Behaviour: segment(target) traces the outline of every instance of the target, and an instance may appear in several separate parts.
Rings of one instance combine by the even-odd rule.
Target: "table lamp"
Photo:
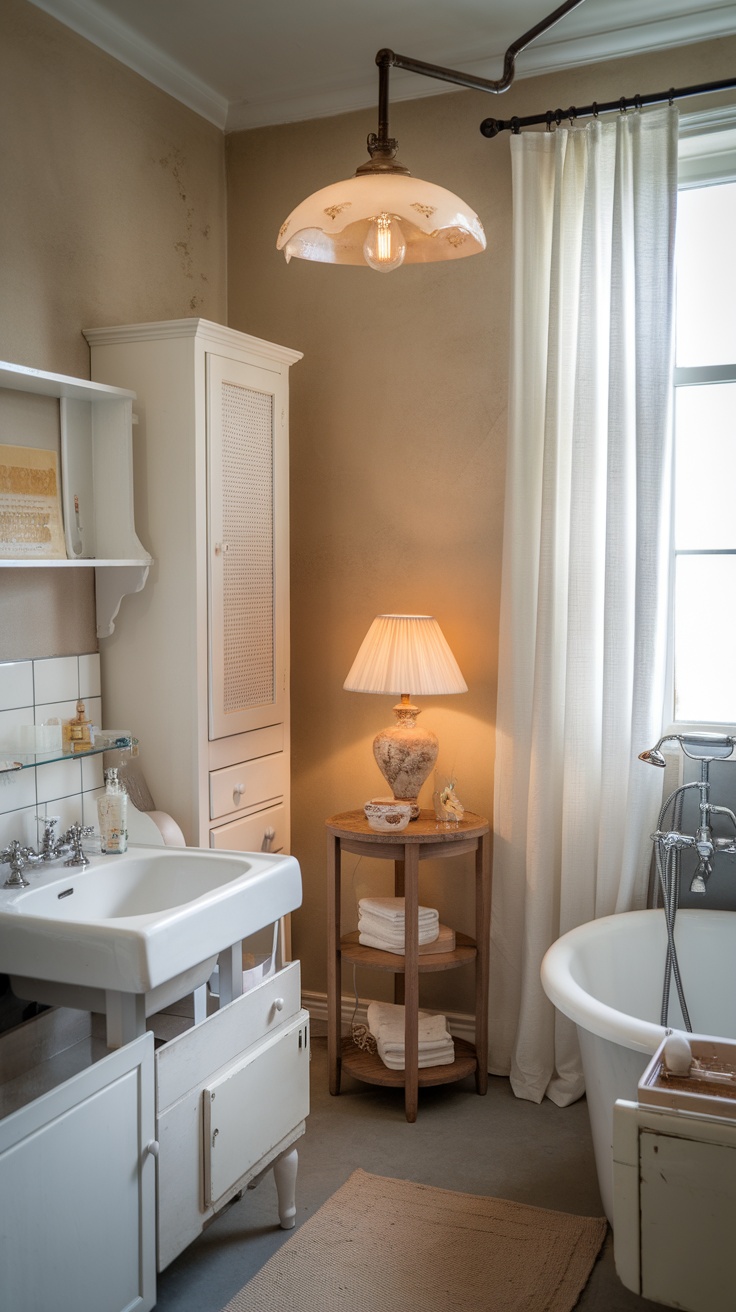
[[[420,709],[411,702],[411,695],[445,694],[467,692],[467,686],[436,619],[426,615],[379,615],[373,620],[344,683],[344,689],[351,691],[400,695],[401,701],[393,708],[397,723],[378,733],[373,744],[374,757],[396,800],[412,803],[412,819],[419,815],[417,797],[437,758],[439,744],[435,734],[418,726],[415,721]]]

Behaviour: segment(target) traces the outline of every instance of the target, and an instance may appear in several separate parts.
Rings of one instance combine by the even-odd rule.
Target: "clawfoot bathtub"
[[[589,922],[565,934],[548,951],[541,966],[544,991],[557,1008],[575,1022],[579,1036],[599,1184],[604,1208],[610,1222],[613,1214],[612,1151],[613,1105],[620,1098],[636,1101],[638,1080],[666,1032],[660,1021],[667,939],[664,914],[660,909],[623,913]],[[675,938],[687,1006],[695,1033],[736,1039],[736,912],[685,909],[677,912]],[[674,1029],[685,1029],[673,981],[667,1025]]]

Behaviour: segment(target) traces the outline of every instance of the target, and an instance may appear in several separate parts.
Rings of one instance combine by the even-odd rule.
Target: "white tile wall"
[[[33,702],[33,661],[17,661],[0,663],[0,707],[5,708],[23,707]]]
[[[81,697],[85,702],[87,716],[98,726],[102,723],[100,667],[99,653],[0,663],[0,759],[13,758],[14,730],[23,725],[41,724],[52,718],[67,719],[75,714],[76,701]],[[78,761],[68,760],[0,775],[0,848],[5,848],[13,838],[35,845],[37,840],[35,816],[59,816],[58,833],[74,822],[94,823],[96,819],[96,796],[103,785],[102,755]]]
[[[76,702],[79,696],[79,657],[74,655],[66,657],[41,659],[32,661],[33,667],[35,695],[34,701],[38,704],[53,703],[70,700]]]

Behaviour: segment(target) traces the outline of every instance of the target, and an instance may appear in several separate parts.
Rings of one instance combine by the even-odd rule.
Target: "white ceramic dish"
[[[369,826],[379,832],[399,832],[408,826],[412,812],[412,805],[408,802],[401,802],[391,798],[377,798],[365,803],[364,810]]]

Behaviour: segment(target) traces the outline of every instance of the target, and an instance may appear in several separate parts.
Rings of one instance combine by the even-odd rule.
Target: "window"
[[[736,114],[711,115],[711,129],[703,132],[702,115],[685,121],[681,144],[676,259],[676,329],[673,563],[672,681],[674,722],[736,725],[736,252]]]

